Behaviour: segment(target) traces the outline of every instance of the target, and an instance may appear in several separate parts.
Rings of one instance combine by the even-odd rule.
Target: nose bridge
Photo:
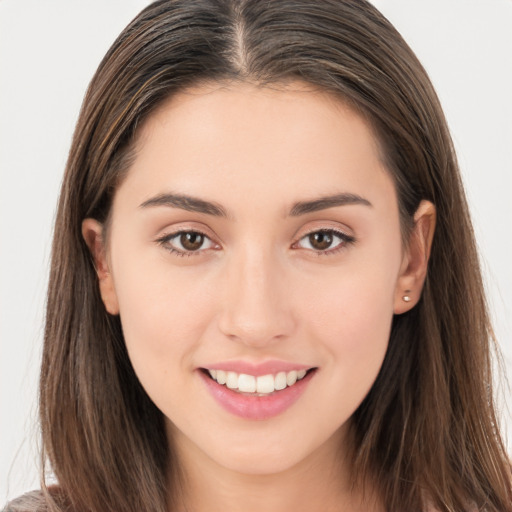
[[[293,320],[290,308],[290,302],[286,297],[284,273],[279,260],[269,247],[252,242],[232,254],[226,269],[225,298],[222,308],[220,324],[221,331],[226,335],[236,339],[248,345],[265,345],[290,334],[293,328]]]

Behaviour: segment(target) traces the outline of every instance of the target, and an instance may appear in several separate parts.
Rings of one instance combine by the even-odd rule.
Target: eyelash
[[[344,249],[349,245],[354,244],[356,240],[355,238],[339,230],[331,228],[323,228],[311,231],[302,236],[299,240],[292,245],[292,247],[296,246],[299,242],[314,234],[320,233],[323,234],[328,234],[341,240],[339,244],[332,249],[322,250],[308,249],[318,256],[324,256],[333,255]],[[213,242],[210,237],[201,231],[197,230],[181,230],[176,232],[164,235],[156,240],[156,242],[163,246],[167,251],[180,257],[188,256],[187,257],[200,255],[203,251],[201,250],[191,251],[183,251],[170,245],[170,241],[179,237],[184,234],[194,234],[199,235]]]
[[[172,254],[181,257],[187,257],[200,255],[202,252],[201,250],[193,251],[183,251],[174,247],[170,245],[170,241],[179,237],[184,234],[194,234],[199,235],[211,241],[211,238],[203,232],[198,230],[182,230],[172,233],[164,235],[156,240],[156,241]]]
[[[327,256],[334,255],[343,250],[349,245],[354,244],[356,240],[354,237],[347,234],[340,230],[332,228],[321,228],[309,232],[302,236],[298,241],[293,244],[294,247],[301,241],[314,234],[329,234],[340,239],[340,243],[332,249],[325,250],[321,250],[309,249],[318,256]]]

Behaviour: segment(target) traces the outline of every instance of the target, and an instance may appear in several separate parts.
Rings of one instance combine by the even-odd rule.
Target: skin
[[[135,161],[115,195],[107,241],[102,235],[102,226],[92,218],[83,221],[83,234],[95,258],[102,298],[109,314],[120,315],[130,359],[143,386],[165,417],[184,474],[183,505],[194,511],[381,510],[370,489],[365,502],[357,488],[350,489],[350,472],[345,460],[349,420],[372,386],[385,356],[393,314],[402,314],[418,302],[423,284],[435,223],[435,208],[428,202],[420,203],[409,245],[403,247],[395,188],[380,156],[379,145],[365,120],[338,100],[299,82],[272,88],[260,88],[247,84],[209,84],[177,94],[155,112],[140,130]],[[238,360],[260,362],[276,359],[318,368],[298,401],[283,413],[262,421],[242,419],[221,408],[206,390],[197,370],[220,361]],[[169,192],[197,197],[223,207],[227,215],[222,217],[164,205],[140,206],[148,200]],[[345,204],[299,215],[289,215],[294,203],[343,193],[358,195],[370,204]],[[199,231],[207,236],[200,248],[185,256],[170,252],[169,247],[181,248],[179,238],[162,242],[162,237],[180,231]],[[315,250],[308,235],[321,229],[340,230],[350,239],[334,237],[327,249]]]

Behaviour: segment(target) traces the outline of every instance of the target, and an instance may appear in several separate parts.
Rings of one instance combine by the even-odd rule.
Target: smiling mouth
[[[255,376],[247,374],[221,370],[209,369],[203,369],[202,371],[218,384],[241,394],[248,394],[254,396],[266,396],[293,386],[299,381],[303,379],[307,374],[315,370],[315,367],[308,370],[294,370],[287,372],[281,372],[259,376]]]

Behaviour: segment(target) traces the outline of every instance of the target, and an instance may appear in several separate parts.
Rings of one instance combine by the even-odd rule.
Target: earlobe
[[[113,315],[119,314],[119,308],[112,275],[110,271],[106,248],[103,236],[103,225],[96,220],[91,218],[87,218],[82,223],[82,235],[91,253],[98,280],[101,297],[107,312]]]
[[[436,212],[435,207],[430,201],[422,200],[414,216],[414,225],[409,239],[409,243],[404,255],[395,291],[394,306],[394,314],[401,314],[413,308],[419,301],[426,276],[435,228],[436,218]]]

